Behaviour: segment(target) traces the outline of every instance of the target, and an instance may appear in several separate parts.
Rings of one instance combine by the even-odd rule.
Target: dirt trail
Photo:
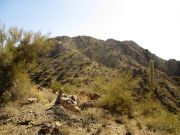
[[[42,124],[48,124],[52,122],[53,120],[53,116],[48,113],[48,111],[45,111],[52,105],[50,104],[34,103],[34,104],[19,106],[17,106],[17,112],[14,112],[13,116],[12,116],[8,122],[0,126],[0,134],[3,135],[21,135],[19,134],[26,135],[24,134],[31,135],[31,134],[33,135],[37,134],[39,129]]]

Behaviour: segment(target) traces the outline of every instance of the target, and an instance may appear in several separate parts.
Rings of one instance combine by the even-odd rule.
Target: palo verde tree
[[[14,92],[18,88],[20,87],[14,87],[19,85],[16,82],[21,83],[22,79],[19,78],[22,77],[23,79],[23,75],[27,77],[27,72],[28,66],[27,68],[28,63],[33,63],[31,62],[35,60],[42,55],[46,54],[46,53],[50,48],[50,41],[46,39],[48,39],[48,37],[38,32],[35,33],[30,31],[30,32],[25,31],[16,27],[12,27],[7,30],[6,31],[5,25],[1,24],[0,25],[0,97],[2,96],[4,92],[13,88],[15,89]]]

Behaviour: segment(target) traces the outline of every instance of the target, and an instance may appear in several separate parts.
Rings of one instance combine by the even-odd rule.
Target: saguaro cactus
[[[154,61],[152,60],[150,60],[150,90],[153,91],[154,87]]]

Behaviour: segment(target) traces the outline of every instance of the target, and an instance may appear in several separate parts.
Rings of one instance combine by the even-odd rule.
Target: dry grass
[[[157,113],[156,113],[153,115],[145,118],[145,121],[144,121],[147,126],[150,129],[165,131],[169,133],[176,134],[174,135],[179,135],[180,131],[180,114],[178,114],[176,115],[169,112],[165,111],[162,110],[161,112]]]
[[[136,113],[139,115],[148,116],[158,112],[162,110],[163,109],[161,105],[158,101],[154,101],[151,99],[147,99],[147,100],[137,103],[135,106]]]
[[[4,107],[0,108],[0,122],[4,121],[9,119],[15,115],[19,112],[17,108],[13,107],[15,106],[11,104],[9,104]]]
[[[70,133],[71,132],[72,132],[70,128],[68,127],[57,127],[55,128],[54,128],[52,133],[50,134],[55,135],[69,135]]]
[[[178,135],[179,132],[180,134],[180,113],[176,114],[171,113],[164,109],[162,105],[159,102],[148,99],[149,100],[147,100],[136,105],[136,110],[139,116],[141,116],[143,118],[142,121],[143,125],[146,125],[149,129],[154,131],[155,130],[159,130],[164,132],[173,134]]]
[[[89,127],[90,124],[99,122],[106,117],[104,117],[104,112],[103,114],[102,110],[95,108],[90,108],[86,110],[84,112],[83,110],[82,116],[83,120],[82,118],[83,122],[82,120],[83,126],[84,127]]]
[[[51,91],[47,89],[47,90],[45,89],[41,91],[38,91],[35,87],[31,87],[33,88],[30,88],[26,90],[22,90],[21,92],[17,91],[11,91],[13,90],[7,91],[3,94],[3,102],[7,104],[15,103],[19,104],[17,103],[27,102],[27,99],[30,98],[37,98],[37,101],[40,102],[47,103],[52,102],[55,98],[55,94],[51,92]],[[17,98],[13,99],[13,95],[17,96],[15,97]]]
[[[53,100],[54,98],[55,100],[55,93],[54,95],[51,91],[44,89],[41,91],[36,90],[38,89],[32,88],[30,90],[25,92],[23,98],[18,101],[27,101],[27,99],[31,97],[36,98],[37,98],[38,102],[49,103],[47,102],[52,102]]]

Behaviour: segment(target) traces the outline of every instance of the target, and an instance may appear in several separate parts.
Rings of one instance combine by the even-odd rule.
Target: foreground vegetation
[[[137,77],[138,78],[132,78],[131,70],[127,72],[120,72],[116,75],[114,79],[110,81],[108,81],[102,77],[98,77],[95,81],[95,85],[91,88],[91,92],[93,90],[97,91],[102,94],[102,99],[100,102],[100,106],[101,106],[105,109],[109,110],[112,114],[113,115],[119,114],[123,116],[127,116],[130,118],[135,118],[135,119],[139,118],[141,122],[149,128],[149,130],[155,130],[153,131],[159,130],[168,133],[170,133],[178,135],[180,132],[180,120],[179,122],[180,117],[179,113],[175,114],[167,111],[156,98],[155,100],[152,91],[147,92],[144,96],[144,99],[140,100],[140,101],[136,99],[140,98],[135,93],[136,89],[140,88],[139,83],[141,82],[141,78]]]
[[[50,48],[50,43],[47,39],[47,36],[42,35],[40,32],[35,33],[31,32],[27,32],[22,29],[18,29],[17,27],[12,27],[7,30],[5,29],[5,25],[0,24],[0,29],[0,98],[0,102],[6,102],[16,100],[24,96],[24,94],[30,91],[32,83],[28,73],[28,68],[34,65],[36,62],[37,57],[39,57],[46,54],[46,53]]]

